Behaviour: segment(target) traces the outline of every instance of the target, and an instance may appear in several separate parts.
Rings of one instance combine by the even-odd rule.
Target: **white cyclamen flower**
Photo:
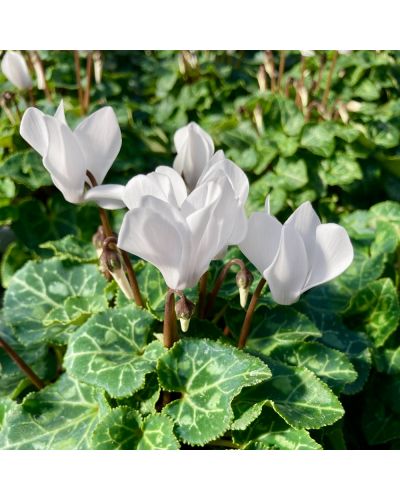
[[[139,206],[125,213],[118,239],[118,247],[154,264],[161,272],[168,286],[173,289],[182,290],[195,286],[209,266],[212,259],[226,246],[235,226],[235,201],[234,194],[227,179],[222,177],[202,185],[188,196],[179,208],[172,203],[153,196],[143,197]]]
[[[108,106],[100,109],[86,118],[72,131],[67,124],[64,113],[63,101],[61,102],[54,116],[47,115],[36,108],[28,108],[25,112],[22,119],[20,129],[21,136],[42,156],[44,166],[49,172],[54,184],[62,193],[65,199],[72,203],[79,203],[83,201],[85,184],[88,180],[86,173],[88,169],[92,173],[98,184],[101,184],[115,159],[121,147],[121,133],[116,116],[112,108]]]
[[[4,56],[1,62],[1,69],[4,74],[10,82],[18,88],[22,90],[26,90],[31,89],[33,84],[26,62],[24,58],[19,52],[13,51],[7,51]]]
[[[302,293],[311,288],[333,279],[346,270],[353,260],[353,248],[346,230],[339,225],[331,223],[321,224],[320,220],[309,202],[303,203],[288,219],[283,225],[274,217],[269,214],[269,203],[267,199],[265,212],[259,212],[252,214],[248,222],[248,231],[245,240],[240,244],[240,248],[244,254],[255,266],[268,282],[273,298],[278,304],[289,305],[297,301]]]

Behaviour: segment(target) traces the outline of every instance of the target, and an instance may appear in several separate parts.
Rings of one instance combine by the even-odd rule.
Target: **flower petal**
[[[90,189],[85,193],[84,198],[85,201],[94,201],[101,207],[107,209],[115,209],[124,208],[125,206],[123,199],[124,198],[125,186],[119,185],[115,185],[111,184],[109,185],[101,185]]]
[[[81,148],[85,155],[87,167],[96,179],[98,184],[102,183],[108,171],[119,153],[122,144],[121,133],[116,115],[111,107],[107,106],[97,111],[81,122],[74,131],[74,135],[79,143]]]
[[[204,182],[214,179],[219,176],[223,175],[227,177],[237,198],[240,205],[243,206],[247,200],[249,189],[249,181],[244,171],[233,162],[227,159],[223,159],[215,163],[210,162],[209,167],[203,173],[198,181],[198,185]],[[214,157],[218,154],[216,153]]]
[[[68,125],[65,116],[64,104],[63,99],[60,102],[55,114],[54,117],[55,118],[60,121],[66,125]]]
[[[251,215],[248,221],[247,232],[245,239],[238,245],[242,252],[258,270],[261,273],[272,264],[278,251],[281,237],[282,225],[276,218],[264,212],[256,212]]]
[[[19,52],[11,51],[7,51],[3,58],[1,63],[1,67],[2,71],[9,81],[14,84],[18,88],[24,90],[32,88],[33,83],[27,65],[23,56]]]
[[[264,270],[263,275],[268,282],[273,299],[279,304],[284,305],[289,305],[297,301],[299,298],[309,271],[309,266],[305,246],[302,238],[294,225],[284,225],[282,229],[281,238],[278,252],[274,261],[268,268]]]
[[[86,166],[84,156],[71,130],[64,124],[53,117],[45,116],[43,118],[47,129],[48,139],[48,147],[46,155],[43,159],[43,163],[50,173],[53,181],[56,186],[63,194],[65,199],[72,203],[78,203],[82,201],[86,174]]]
[[[187,197],[188,195],[186,186],[184,181],[180,174],[175,170],[171,167],[164,166],[160,166],[156,168],[155,172],[166,176],[170,179],[172,188],[175,196],[176,205],[180,207]]]
[[[167,203],[152,197],[146,197],[143,201],[143,205],[128,212],[124,217],[117,242],[119,247],[150,262],[159,269],[169,287],[175,289],[184,289],[194,285],[187,281],[187,260],[190,253],[190,234],[178,210]]]
[[[146,175],[140,174],[133,177],[126,186],[123,199],[127,207],[131,209],[138,207],[145,196],[152,196],[161,200],[168,202],[177,207],[178,206],[176,202],[175,195],[170,179],[166,176],[156,172],[151,173]]]
[[[43,157],[46,155],[48,144],[48,137],[47,128],[44,120],[45,114],[37,108],[30,107],[25,112],[22,118],[20,128],[20,134],[30,146],[34,149]]]
[[[316,250],[311,265],[311,272],[307,282],[302,291],[303,292],[313,287],[333,279],[345,271],[352,262],[354,255],[353,248],[349,237],[345,229],[337,224],[330,223],[319,225],[316,232]]]
[[[174,141],[177,152],[177,155],[174,161],[173,167],[178,173],[182,175],[189,190],[194,189],[203,171],[207,166],[211,158],[214,151],[214,145],[210,136],[200,127],[196,123],[191,123],[175,132]]]
[[[286,221],[284,226],[292,224],[297,230],[303,239],[306,249],[309,262],[312,262],[316,244],[316,231],[321,222],[318,216],[314,210],[310,202],[305,202],[300,205]]]

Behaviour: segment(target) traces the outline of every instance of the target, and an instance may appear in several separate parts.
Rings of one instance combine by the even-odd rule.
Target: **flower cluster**
[[[136,175],[125,185],[101,185],[121,146],[121,135],[115,114],[110,107],[102,108],[87,118],[73,131],[67,126],[62,102],[54,116],[49,116],[34,108],[29,108],[24,114],[21,125],[21,135],[43,158],[43,164],[50,174],[55,185],[69,202],[95,201],[103,209],[127,208],[118,237],[118,247],[151,263],[159,269],[170,289],[180,291],[195,286],[209,267],[212,260],[221,258],[229,245],[237,245],[268,282],[274,300],[280,304],[288,305],[297,301],[302,293],[311,288],[334,278],[344,271],[353,261],[353,248],[345,229],[336,224],[322,224],[309,202],[302,204],[283,225],[269,213],[269,198],[264,212],[253,213],[248,220],[244,211],[250,183],[241,168],[225,157],[223,151],[215,151],[213,140],[198,124],[192,123],[179,129],[174,136],[176,155],[172,166],[160,166],[147,175]]]

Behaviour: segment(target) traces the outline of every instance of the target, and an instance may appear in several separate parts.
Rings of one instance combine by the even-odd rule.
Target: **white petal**
[[[286,221],[284,226],[292,224],[297,230],[303,239],[309,261],[312,262],[316,244],[316,232],[317,228],[321,223],[319,218],[312,206],[310,202],[305,202],[300,205]]]
[[[160,174],[167,176],[170,179],[172,188],[175,196],[176,204],[180,207],[187,197],[188,195],[186,186],[184,181],[179,173],[171,167],[163,166],[158,166],[155,171]]]
[[[72,203],[78,203],[82,201],[86,174],[86,168],[84,156],[73,134],[69,128],[61,122],[53,117],[45,116],[43,117],[47,130],[49,143],[46,155],[43,159],[44,165],[50,173],[53,181],[56,186],[63,194],[65,199]]]
[[[223,159],[212,164],[207,168],[199,179],[198,184],[217,178],[217,176],[223,175],[227,177],[241,206],[243,206],[247,200],[249,189],[249,182],[247,177],[243,170],[230,160],[226,159]]]
[[[303,292],[313,287],[331,280],[341,274],[348,268],[352,261],[354,256],[353,248],[349,237],[345,229],[338,224],[329,223],[318,226],[316,234],[316,249],[313,260],[311,262],[311,272],[308,281],[302,291]]]
[[[32,80],[25,60],[21,54],[17,52],[12,51],[8,51],[4,56],[1,63],[1,67],[2,71],[7,78],[18,88],[24,90],[32,88]]]
[[[268,282],[273,299],[279,304],[284,305],[289,305],[297,301],[299,298],[308,274],[309,268],[305,247],[301,236],[293,225],[284,226],[282,227],[281,239],[278,252],[276,257],[272,264],[263,272],[263,276]]]
[[[265,210],[267,214],[270,214],[271,213],[270,206],[270,195],[267,195],[265,201]]]
[[[144,200],[144,206],[129,211],[124,217],[119,235],[118,242],[119,247],[150,262],[159,269],[169,287],[175,289],[184,289],[193,285],[186,280],[186,265],[187,259],[190,254],[190,237],[189,232],[185,227],[178,210],[163,202],[154,198],[149,197]]]
[[[111,107],[107,106],[97,111],[81,122],[74,132],[74,134],[85,154],[87,165],[87,169],[90,170],[96,179],[98,184],[102,183],[108,171],[119,153],[122,144],[121,133],[116,115]]]
[[[191,123],[175,132],[174,140],[177,151],[177,155],[174,161],[173,168],[182,175],[189,190],[193,190],[202,173],[207,166],[211,158],[214,151],[214,146],[211,137],[195,123]]]
[[[65,116],[64,104],[63,100],[61,100],[59,105],[54,116],[56,119],[60,121],[66,125],[68,125]]]
[[[107,209],[117,209],[125,207],[124,199],[125,186],[119,185],[111,185],[101,185],[90,189],[85,193],[84,198],[85,201],[94,201],[101,207]]]
[[[133,177],[126,186],[123,199],[127,207],[130,209],[137,208],[141,203],[144,196],[152,196],[161,200],[174,204],[175,196],[169,178],[159,173],[154,172],[146,175],[140,174]]]
[[[276,218],[264,212],[256,212],[251,215],[248,221],[247,233],[245,239],[238,245],[242,252],[258,270],[261,273],[271,265],[275,258],[279,247],[281,237],[282,225]]]
[[[34,149],[43,157],[46,155],[48,144],[48,134],[44,119],[45,115],[43,112],[36,108],[30,107],[25,112],[22,118],[20,128],[20,134],[30,146]]]
[[[248,220],[245,213],[244,209],[239,206],[237,206],[233,216],[235,221],[234,224],[233,231],[230,236],[228,243],[231,245],[237,245],[243,241],[246,237],[248,228]]]

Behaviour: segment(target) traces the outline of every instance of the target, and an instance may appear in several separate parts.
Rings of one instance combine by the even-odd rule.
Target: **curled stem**
[[[253,295],[248,308],[246,314],[241,330],[238,344],[238,348],[241,349],[245,347],[248,336],[250,332],[251,323],[253,314],[258,300],[260,296],[262,290],[266,282],[265,278],[261,278]]]
[[[119,249],[123,259],[126,269],[130,286],[131,287],[135,302],[139,307],[145,307],[143,300],[141,296],[135,273],[132,266],[129,256],[123,249]],[[99,213],[105,236],[109,238],[114,236],[107,212],[103,208],[99,207]],[[93,187],[97,186],[97,182],[95,178],[91,172],[87,169],[86,174],[90,181]]]
[[[235,258],[230,260],[227,264],[225,264],[218,277],[214,285],[213,289],[209,295],[207,303],[205,310],[205,316],[208,316],[212,312],[216,298],[230,268],[234,265],[238,265],[242,271],[246,271],[246,267],[243,261],[240,259]]]
[[[327,103],[330,91],[333,75],[336,65],[338,55],[338,51],[336,50],[335,49],[333,56],[332,61],[327,80],[327,83],[324,92],[322,100],[322,105],[325,109]]]
[[[26,376],[30,379],[32,383],[37,389],[41,390],[45,386],[43,382],[34,372],[23,360],[11,347],[4,339],[0,338],[0,346],[15,363]]]

